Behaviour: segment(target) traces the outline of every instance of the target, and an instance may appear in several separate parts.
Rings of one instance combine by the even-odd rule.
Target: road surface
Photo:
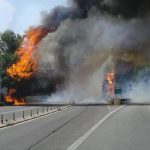
[[[54,113],[45,117],[24,123],[13,126],[8,128],[0,129],[0,150],[150,150],[150,106],[126,106],[122,108],[113,107],[107,106],[75,106],[56,113]],[[118,111],[115,110],[118,109]]]

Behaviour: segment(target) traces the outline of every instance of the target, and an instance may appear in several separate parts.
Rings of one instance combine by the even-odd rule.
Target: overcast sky
[[[10,29],[11,29],[15,32],[21,34],[23,34],[26,29],[30,26],[32,25],[36,25],[40,24],[41,12],[44,11],[50,11],[55,7],[59,5],[65,5],[65,7],[68,3],[66,2],[69,0],[0,0],[0,32],[1,32],[9,28]]]

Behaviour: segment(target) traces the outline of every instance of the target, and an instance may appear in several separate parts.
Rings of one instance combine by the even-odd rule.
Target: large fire
[[[109,72],[111,73],[107,73],[108,89],[108,95],[110,98],[114,98],[115,94],[114,93],[115,83],[114,85],[115,77],[115,73],[113,72]]]
[[[38,27],[36,28],[30,28],[26,33],[24,37],[23,41],[21,45],[16,52],[16,54],[18,57],[18,61],[10,66],[6,71],[9,76],[14,79],[18,81],[20,81],[23,79],[29,79],[36,71],[38,67],[37,62],[38,58],[36,54],[37,48],[38,45],[41,40],[48,34],[49,30],[42,27]],[[17,91],[14,89],[10,89],[7,96],[5,98],[6,102],[11,103],[12,103],[15,105],[24,105],[25,103],[23,99],[19,100],[18,100],[11,95]]]
[[[37,56],[36,54],[37,46],[43,37],[44,37],[48,34],[48,30],[44,28],[40,27],[36,28],[32,28],[28,31],[24,37],[24,39],[21,45],[16,52],[16,53],[18,57],[18,61],[7,69],[7,74],[12,78],[18,81],[20,81],[22,79],[27,79],[31,77],[35,72],[37,69]]]

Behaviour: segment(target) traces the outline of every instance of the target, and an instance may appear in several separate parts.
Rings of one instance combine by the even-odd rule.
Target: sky
[[[41,16],[41,12],[44,11],[51,12],[54,7],[62,5],[65,6],[69,5],[68,4],[68,0],[0,0],[0,32],[2,32],[8,29],[10,29],[14,31],[15,33],[22,34],[28,29],[28,27],[32,25],[35,26],[40,24]]]

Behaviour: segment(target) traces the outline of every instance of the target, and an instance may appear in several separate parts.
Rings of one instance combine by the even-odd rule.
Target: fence
[[[34,107],[32,108],[19,110],[15,111],[0,113],[0,127],[8,126],[11,125],[21,122],[36,118],[41,116],[49,114],[53,112],[59,111],[70,106],[65,105],[59,105],[57,106],[48,106],[38,107]]]

